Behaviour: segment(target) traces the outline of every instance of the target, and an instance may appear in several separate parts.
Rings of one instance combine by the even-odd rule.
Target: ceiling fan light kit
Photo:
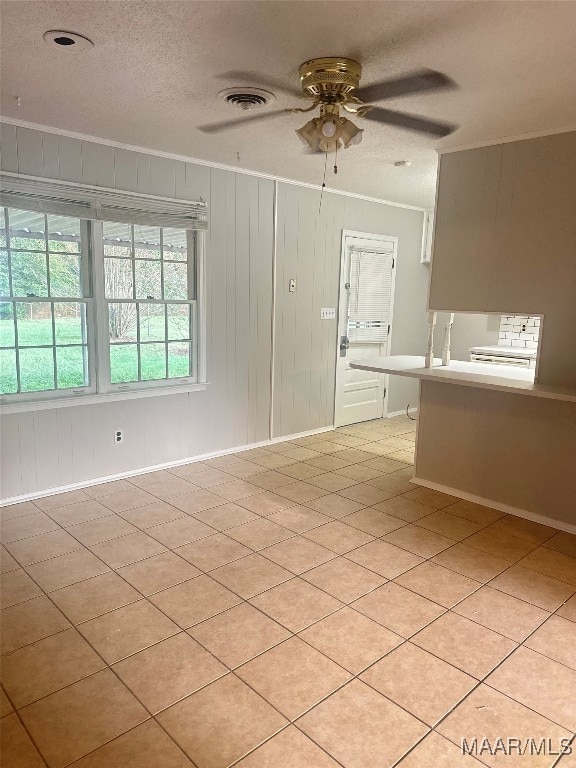
[[[295,131],[302,142],[314,151],[333,152],[342,147],[347,148],[353,144],[358,144],[362,139],[363,130],[358,128],[353,122],[339,115],[338,105],[320,105],[320,117],[314,118],[309,121],[301,128]]]

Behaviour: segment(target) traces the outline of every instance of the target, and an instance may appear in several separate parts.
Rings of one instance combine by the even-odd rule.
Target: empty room
[[[576,0],[0,0],[0,762],[10,768],[576,768]]]

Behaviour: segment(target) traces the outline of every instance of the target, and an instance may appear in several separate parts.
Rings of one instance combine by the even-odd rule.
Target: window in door
[[[388,253],[383,250],[377,252],[353,249],[350,255],[350,268],[347,336],[351,344],[367,343],[382,344],[386,343],[390,330],[390,318],[392,286],[393,251]]]

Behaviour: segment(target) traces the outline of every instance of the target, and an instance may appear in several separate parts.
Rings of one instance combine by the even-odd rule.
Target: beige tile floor
[[[415,422],[399,418],[364,424],[3,508],[2,518],[2,756],[4,768],[185,768],[330,768],[444,768],[486,766],[567,767],[575,765],[576,757],[480,755],[478,759],[461,754],[461,739],[509,737],[571,739],[576,731],[576,537],[411,484]]]

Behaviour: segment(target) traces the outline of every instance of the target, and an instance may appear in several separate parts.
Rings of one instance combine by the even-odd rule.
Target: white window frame
[[[206,291],[205,280],[205,231],[188,229],[188,255],[195,254],[188,260],[189,280],[193,269],[196,289],[196,299],[182,303],[191,303],[195,310],[194,328],[196,332],[192,352],[194,376],[119,383],[112,384],[110,374],[110,346],[108,320],[108,303],[114,303],[114,299],[105,297],[104,257],[103,250],[103,222],[98,220],[81,219],[81,256],[82,296],[75,300],[86,305],[86,322],[88,367],[90,384],[84,387],[56,389],[0,395],[0,410],[4,413],[10,413],[158,395],[174,394],[206,389],[206,329],[205,306]],[[26,297],[27,299],[46,303],[63,301],[56,297]],[[134,303],[147,301],[134,299]],[[7,205],[9,209],[17,205]]]
[[[98,389],[99,393],[122,392],[129,392],[179,386],[195,385],[204,381],[200,378],[199,351],[205,347],[200,332],[200,318],[204,304],[200,302],[200,260],[203,256],[203,249],[198,247],[203,233],[187,229],[187,260],[188,283],[193,280],[196,288],[194,300],[161,300],[153,301],[145,299],[117,299],[105,296],[105,258],[103,250],[103,222],[92,222],[93,242],[93,269],[96,280],[94,286],[97,311],[97,342],[96,346],[98,379]],[[109,305],[119,302],[139,304],[156,303],[165,305],[171,302],[191,305],[195,316],[193,324],[196,336],[193,340],[192,359],[193,373],[188,376],[115,383],[111,382],[111,373],[110,354],[112,346],[109,339],[108,319],[109,315]]]

